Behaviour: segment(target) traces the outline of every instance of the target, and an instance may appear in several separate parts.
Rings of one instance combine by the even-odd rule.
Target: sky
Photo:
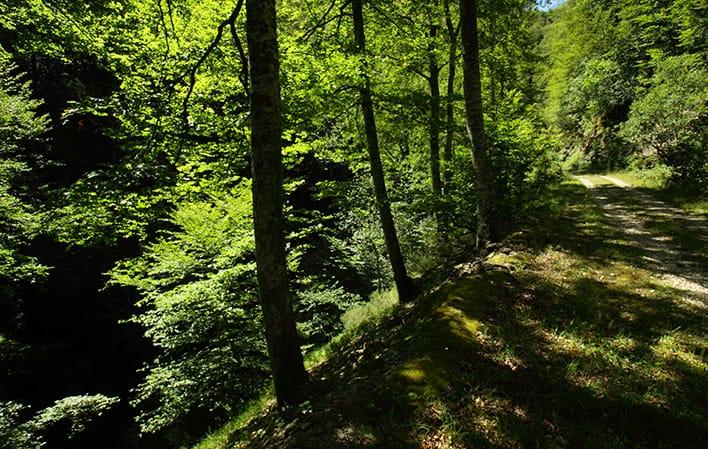
[[[556,7],[563,3],[566,0],[537,0],[537,3],[542,10],[548,10]]]

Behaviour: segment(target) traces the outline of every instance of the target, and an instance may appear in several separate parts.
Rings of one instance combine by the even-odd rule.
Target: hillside
[[[708,275],[708,1],[699,0],[0,0],[0,449],[178,449],[415,447],[420,448],[694,448],[708,436],[706,346]]]
[[[605,211],[611,200],[616,206],[621,198],[637,212],[648,205],[633,199],[635,193],[593,176],[598,192],[586,190],[578,181],[565,183],[554,191],[550,208],[482,260],[463,262],[448,270],[446,279],[429,289],[411,307],[402,307],[334,352],[330,358],[311,371],[314,384],[311,400],[281,414],[270,405],[244,424],[235,421],[200,444],[199,449],[252,448],[414,447],[427,448],[618,447],[695,448],[708,438],[708,412],[704,393],[707,388],[706,295],[667,280],[654,261],[644,257],[649,250]],[[705,234],[690,234],[696,230],[675,221],[669,231],[654,224],[644,237],[678,246],[684,257],[703,269],[694,275],[706,277]],[[688,234],[703,244],[703,248],[685,244]],[[652,206],[676,210],[643,191],[653,199]],[[684,216],[705,224],[705,213]],[[606,203],[596,203],[596,196],[604,196]]]

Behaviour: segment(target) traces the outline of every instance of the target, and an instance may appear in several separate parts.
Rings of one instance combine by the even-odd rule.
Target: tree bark
[[[477,248],[483,247],[489,242],[497,240],[498,232],[495,178],[489,157],[489,148],[484,126],[482,103],[477,16],[477,0],[461,0],[460,5],[462,40],[464,63],[464,94],[468,133],[472,146],[472,158],[476,176],[477,186]]]
[[[412,283],[407,273],[396,230],[389,202],[381,159],[369,76],[367,64],[364,59],[362,63],[362,84],[359,90],[361,104],[373,185],[385,241],[399,297],[402,302],[412,299]],[[355,41],[358,53],[365,59],[366,53],[366,43],[364,27],[362,0],[352,0],[352,11]]]
[[[444,4],[445,8],[445,18],[446,26],[450,43],[448,57],[448,73],[446,98],[446,130],[444,152],[443,156],[444,160],[443,183],[445,194],[449,193],[452,183],[452,166],[454,135],[454,103],[453,98],[455,93],[454,86],[456,76],[457,60],[457,48],[458,32],[453,22],[449,6],[449,0],[445,0]]]
[[[430,92],[430,122],[429,126],[431,181],[433,194],[436,199],[440,199],[442,192],[442,186],[440,166],[440,121],[441,110],[440,87],[440,69],[436,61],[434,41],[437,37],[438,29],[437,25],[430,25],[430,37],[431,41],[428,54],[429,64],[429,75],[428,80]]]
[[[250,58],[252,132],[251,139],[252,167],[252,184],[257,273],[267,343],[273,375],[276,396],[279,404],[296,403],[309,379],[304,366],[289,291],[285,245],[285,226],[283,214],[283,174],[281,148],[281,113],[279,75],[279,58],[276,27],[275,0],[247,0],[247,42]]]

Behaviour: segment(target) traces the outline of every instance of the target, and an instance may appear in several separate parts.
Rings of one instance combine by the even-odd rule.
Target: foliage
[[[643,96],[633,103],[628,120],[623,125],[621,133],[637,150],[647,158],[656,157],[658,161],[671,168],[674,180],[687,184],[693,184],[704,189],[708,187],[708,105],[705,100],[708,96],[708,71],[702,56],[690,54],[659,59],[656,63],[655,74]]]
[[[27,202],[27,192],[22,180],[22,176],[27,176],[30,169],[29,163],[34,161],[28,160],[25,150],[28,145],[37,145],[40,137],[47,127],[47,117],[37,116],[36,109],[41,106],[41,102],[32,98],[29,82],[23,80],[23,76],[4,51],[0,51],[0,124],[0,277],[12,282],[23,280],[35,282],[46,276],[47,268],[34,258],[23,253],[22,248],[38,231],[41,225],[39,214]]]
[[[491,154],[498,176],[497,183],[502,199],[502,209],[512,223],[511,216],[518,215],[522,210],[529,211],[538,205],[537,201],[544,197],[546,189],[561,179],[560,169],[556,160],[557,142],[553,135],[541,131],[540,120],[533,109],[525,108],[521,102],[521,94],[512,90],[486,122],[492,147]]]
[[[68,435],[69,439],[77,437],[81,432],[85,431],[93,419],[99,417],[114,406],[119,402],[119,398],[105,396],[98,393],[98,395],[83,395],[66,397],[56,401],[53,405],[39,412],[32,422],[33,426],[40,430],[49,428],[56,425],[64,423],[69,423],[69,428]]]
[[[646,0],[594,2],[587,0],[573,0],[549,13],[543,45],[550,67],[546,74],[539,74],[545,78],[547,96],[544,110],[546,118],[560,133],[565,147],[569,166],[597,169],[632,165],[648,166],[660,162],[670,167],[675,173],[673,180],[684,184],[705,183],[704,146],[705,135],[700,132],[705,126],[705,25],[708,18],[708,11],[701,0],[669,0],[658,2]]]
[[[312,345],[321,345],[327,343],[332,337],[341,333],[344,328],[340,318],[343,312],[360,301],[360,296],[346,291],[340,286],[319,285],[315,283],[312,287],[298,293],[296,300],[296,311],[298,322],[298,330],[305,343]]]
[[[266,376],[267,357],[261,329],[254,272],[250,193],[246,182],[234,191],[218,199],[184,203],[173,212],[170,221],[173,230],[165,232],[161,238],[148,246],[141,258],[124,261],[112,272],[112,283],[138,288],[141,294],[143,312],[133,319],[146,328],[146,334],[162,352],[149,367],[145,380],[137,389],[136,404],[147,407],[140,417],[143,431],[154,432],[189,417],[191,413],[208,411],[223,416],[260,388]]]
[[[574,137],[584,153],[588,155],[593,165],[614,165],[619,158],[615,143],[609,135],[620,119],[632,95],[631,82],[627,80],[620,67],[616,62],[606,59],[591,59],[584,63],[580,73],[570,81],[561,105],[560,116],[560,125],[563,130]]]
[[[43,447],[43,443],[39,437],[35,433],[35,429],[31,422],[23,422],[21,416],[26,414],[26,407],[14,402],[3,402],[0,402],[0,449],[39,449]]]
[[[69,396],[56,401],[51,406],[39,411],[33,418],[29,412],[28,407],[15,402],[0,402],[0,449],[38,449],[44,447],[45,443],[42,435],[49,429],[57,427],[66,428],[66,438],[71,440],[76,438],[89,427],[92,421],[108,411],[119,402],[118,398],[98,394],[92,395]]]
[[[141,295],[141,313],[132,319],[145,328],[146,334],[161,353],[146,369],[145,381],[137,388],[135,402],[143,411],[139,419],[144,432],[155,432],[178,425],[199,427],[196,416],[227,417],[238,407],[255,396],[268,380],[268,358],[262,330],[255,277],[254,250],[249,183],[244,182],[230,192],[202,201],[185,202],[179,205],[171,215],[169,227],[158,240],[148,245],[140,258],[123,261],[111,272],[112,283],[137,288]],[[339,315],[356,298],[339,287],[329,287],[314,281],[311,287],[298,292],[295,303],[302,334],[308,344],[323,343],[341,330]]]

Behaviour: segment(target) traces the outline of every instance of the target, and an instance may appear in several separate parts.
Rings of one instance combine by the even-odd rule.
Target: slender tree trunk
[[[454,103],[453,98],[455,93],[454,86],[456,76],[457,60],[457,43],[458,33],[452,20],[449,5],[449,0],[445,0],[444,4],[445,8],[445,20],[448,34],[450,41],[448,60],[449,69],[448,73],[446,98],[446,130],[444,152],[443,156],[444,160],[443,187],[446,195],[450,192],[452,181],[452,166],[454,135]]]
[[[476,175],[477,187],[477,247],[479,248],[498,238],[498,232],[495,178],[489,157],[488,143],[484,128],[482,103],[478,32],[477,27],[477,0],[461,0],[460,4],[462,27],[462,42],[464,61],[464,92],[468,134],[472,145],[472,159]]]
[[[266,337],[277,399],[280,404],[294,403],[300,398],[302,388],[309,380],[304,366],[289,291],[286,261],[283,207],[281,139],[281,114],[279,78],[279,58],[276,27],[275,0],[247,0],[247,40],[250,59],[252,131],[251,144],[253,181],[252,182],[257,271],[260,299],[262,305]]]
[[[441,110],[440,87],[440,69],[436,61],[434,41],[437,37],[438,29],[437,25],[430,25],[430,35],[431,43],[429,49],[429,75],[428,80],[430,92],[430,122],[429,126],[430,154],[431,180],[433,194],[436,199],[440,199],[442,192],[442,185],[440,167],[440,121]]]
[[[359,88],[360,100],[362,110],[373,184],[375,196],[385,240],[399,297],[402,302],[412,299],[412,283],[407,273],[403,256],[400,247],[387,193],[383,168],[381,160],[370,82],[366,63],[364,61],[362,71],[363,85]],[[364,28],[362,0],[352,0],[352,8],[355,40],[358,52],[363,58],[366,54],[366,42]]]

